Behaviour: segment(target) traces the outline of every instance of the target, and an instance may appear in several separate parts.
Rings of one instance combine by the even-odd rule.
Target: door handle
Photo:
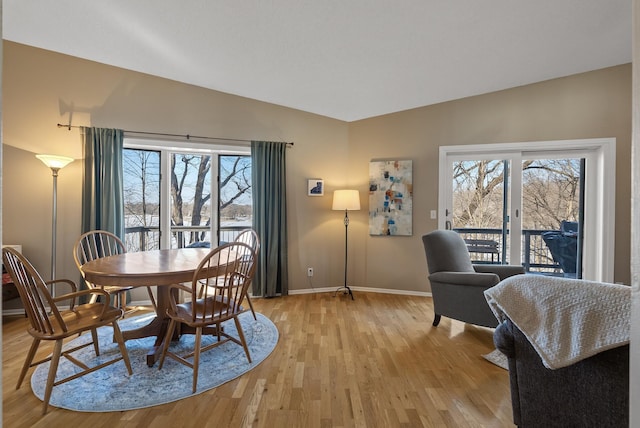
[[[451,230],[451,221],[447,220],[446,222],[445,220],[445,229],[447,230]]]

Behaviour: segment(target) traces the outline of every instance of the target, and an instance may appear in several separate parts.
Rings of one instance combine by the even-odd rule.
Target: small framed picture
[[[324,180],[320,179],[308,179],[308,196],[323,196],[324,194]]]

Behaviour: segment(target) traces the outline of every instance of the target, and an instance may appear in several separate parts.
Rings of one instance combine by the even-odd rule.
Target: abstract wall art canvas
[[[412,236],[412,160],[393,160],[391,161],[370,161],[369,193],[369,234],[377,236]]]

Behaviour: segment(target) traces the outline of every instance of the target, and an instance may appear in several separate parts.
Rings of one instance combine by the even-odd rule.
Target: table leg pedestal
[[[153,346],[147,354],[146,358],[148,367],[152,367],[159,358],[163,348],[164,341],[170,320],[166,313],[169,306],[170,292],[168,286],[157,286],[158,293],[156,305],[156,317],[148,324],[142,327],[135,329],[122,331],[123,337],[125,341],[132,339],[142,338],[155,336],[156,338]],[[171,340],[178,340],[180,336],[179,327],[174,334]],[[177,290],[174,290],[176,298],[177,296]]]

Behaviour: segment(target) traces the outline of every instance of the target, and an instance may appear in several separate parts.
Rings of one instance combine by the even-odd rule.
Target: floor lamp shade
[[[63,168],[68,164],[74,160],[73,158],[54,155],[39,154],[35,156],[42,161],[46,166],[50,168],[52,172],[53,182],[52,205],[52,237],[51,260],[51,280],[56,280],[56,243],[57,221],[57,179],[59,170]],[[55,297],[55,288],[53,284],[52,286],[51,294]]]
[[[336,190],[334,192],[332,210],[345,210],[349,211],[360,210],[360,203],[359,192],[356,190]]]
[[[64,168],[68,164],[74,160],[73,158],[61,156],[53,155],[39,154],[35,156],[42,161],[46,166],[52,169],[56,169],[58,170]]]

